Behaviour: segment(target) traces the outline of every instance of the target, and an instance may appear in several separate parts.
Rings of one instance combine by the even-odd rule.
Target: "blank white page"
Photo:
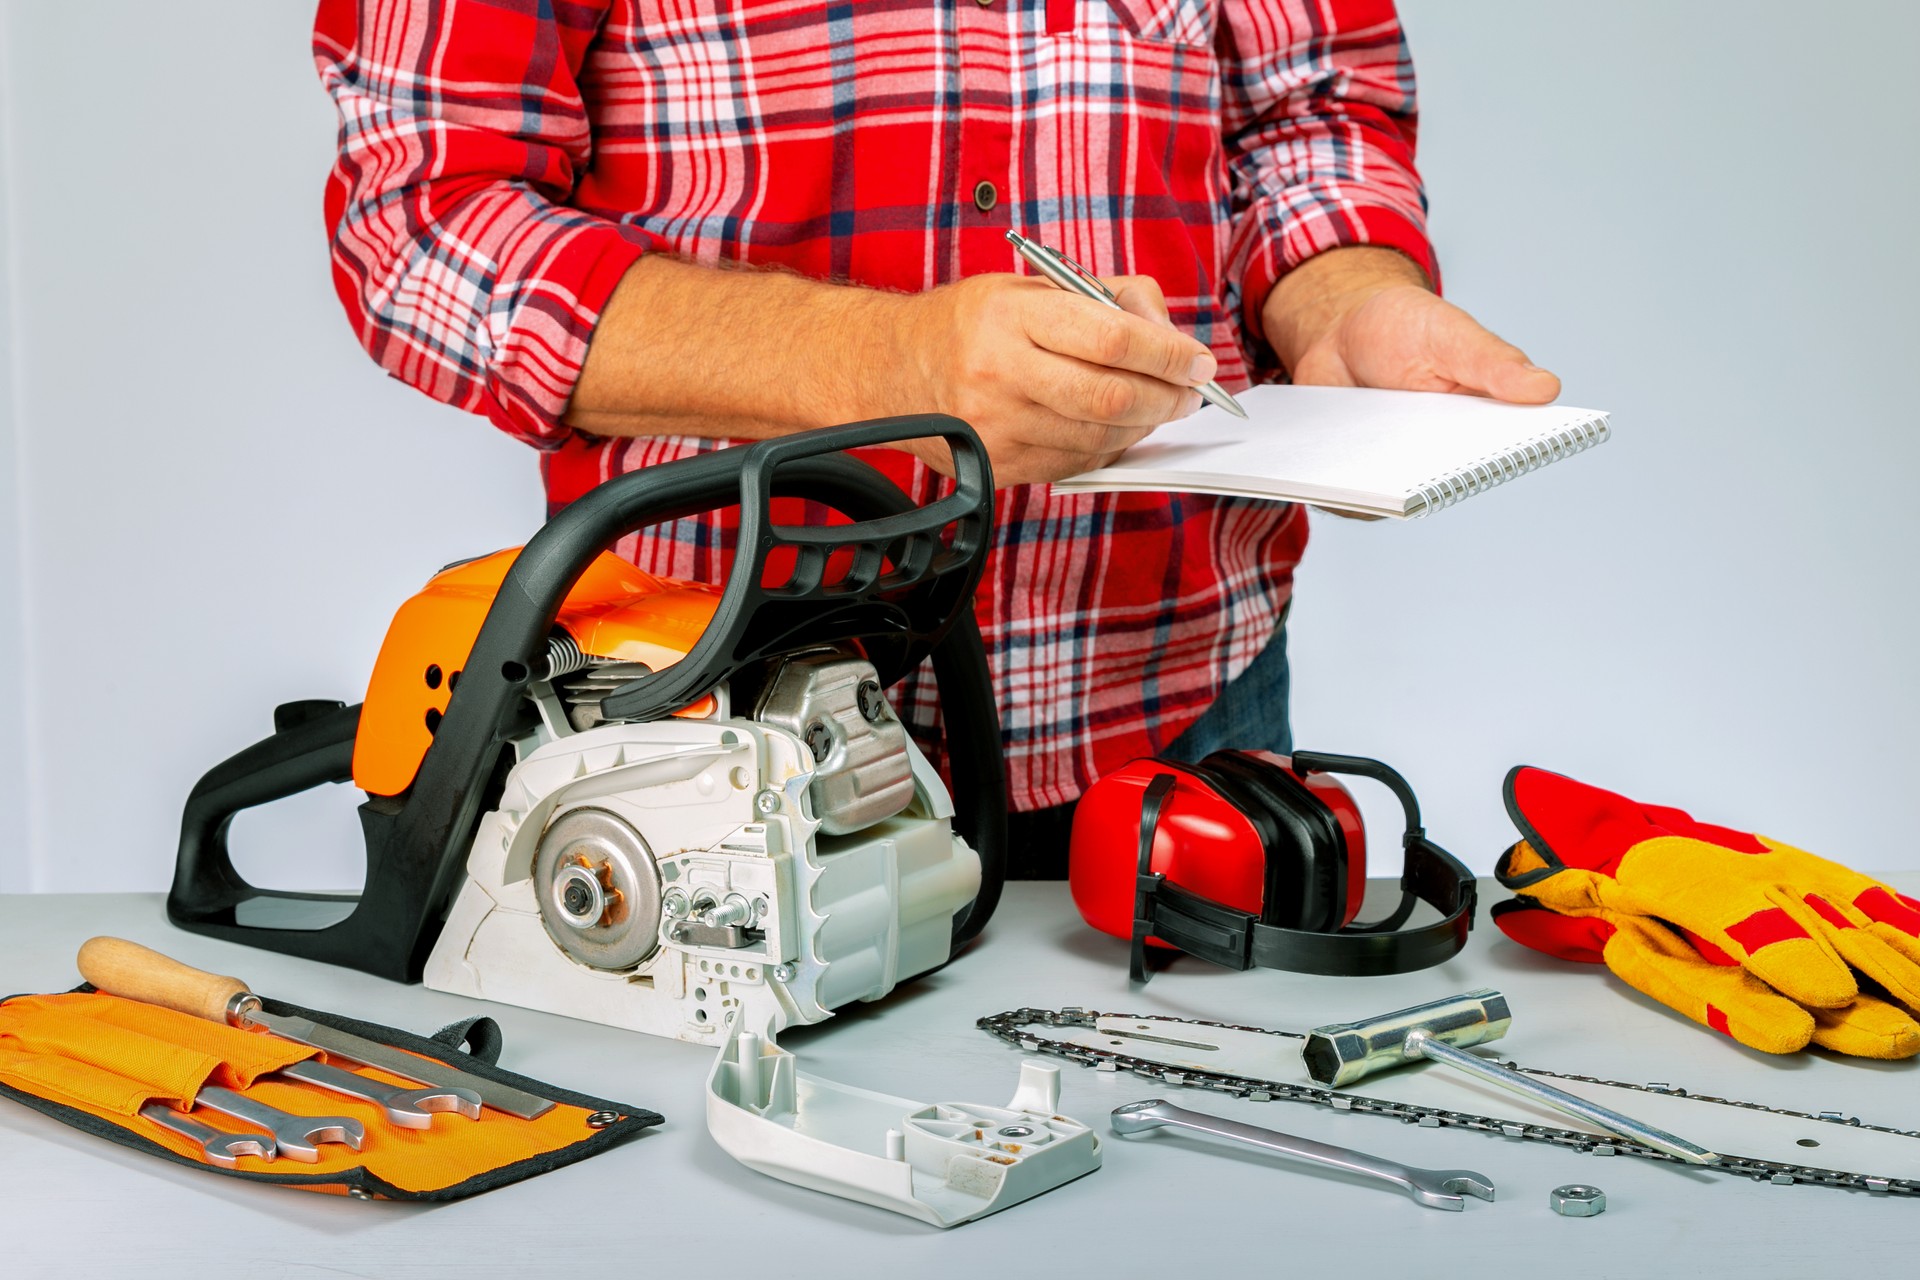
[[[1434,509],[1607,438],[1606,413],[1562,405],[1517,407],[1474,396],[1364,389],[1267,385],[1237,395],[1250,417],[1244,421],[1209,405],[1190,417],[1162,427],[1112,465],[1054,484],[1061,491],[1171,490],[1302,501],[1398,518]],[[1423,486],[1452,485],[1444,501],[1422,500]]]

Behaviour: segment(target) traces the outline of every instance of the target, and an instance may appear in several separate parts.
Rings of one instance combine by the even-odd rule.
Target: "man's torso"
[[[1223,279],[1231,211],[1210,0],[1024,0],[840,3],[627,0],[615,3],[587,45],[578,78],[591,126],[592,161],[569,203],[652,232],[673,251],[700,262],[781,266],[815,277],[914,292],[975,274],[1020,270],[1004,234],[1009,227],[1060,249],[1097,274],[1151,274],[1165,290],[1173,323],[1212,346],[1229,388],[1248,380],[1237,283]],[[1306,534],[1303,511],[1192,495],[1056,495],[1031,485],[999,493],[996,548],[977,606],[997,684],[1015,803],[1025,809],[1070,801],[1095,777],[1174,738],[1264,646],[1280,618]],[[716,445],[690,438],[601,439],[578,435],[544,457],[550,500],[560,505],[610,476]],[[652,572],[716,581],[726,572],[726,531],[713,521],[680,521],[625,541],[620,550]],[[932,493],[932,477],[904,455],[881,451],[870,458],[918,498]],[[930,687],[900,690],[906,714],[925,727],[935,715]]]

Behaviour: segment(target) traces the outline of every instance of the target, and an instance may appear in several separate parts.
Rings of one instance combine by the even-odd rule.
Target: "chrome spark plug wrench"
[[[1487,987],[1354,1023],[1317,1027],[1303,1040],[1302,1059],[1310,1077],[1318,1084],[1336,1088],[1424,1057],[1524,1096],[1686,1162],[1701,1165],[1717,1163],[1720,1156],[1689,1141],[1464,1050],[1505,1036],[1512,1017],[1504,995]]]
[[[1491,1202],[1495,1197],[1495,1185],[1482,1174],[1465,1169],[1434,1170],[1411,1167],[1349,1149],[1185,1109],[1157,1098],[1120,1106],[1111,1113],[1110,1121],[1113,1132],[1127,1137],[1163,1126],[1182,1128],[1217,1136],[1321,1165],[1376,1178],[1399,1187],[1419,1203],[1432,1208],[1456,1211],[1464,1210],[1463,1192]]]
[[[364,1127],[359,1120],[340,1116],[306,1116],[289,1113],[221,1087],[202,1087],[195,1098],[196,1104],[266,1130],[272,1135],[279,1155],[305,1162],[316,1162],[321,1158],[316,1145],[321,1143],[343,1143],[358,1152],[364,1139]]]
[[[387,1084],[356,1073],[313,1060],[305,1060],[280,1069],[277,1075],[381,1106],[389,1124],[416,1129],[430,1129],[433,1113],[457,1112],[470,1120],[479,1119],[482,1103],[479,1093],[456,1086],[411,1088]]]

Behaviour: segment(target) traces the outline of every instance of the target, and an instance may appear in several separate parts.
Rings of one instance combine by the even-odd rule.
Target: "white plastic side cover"
[[[710,1135],[733,1157],[757,1171],[794,1184],[905,1214],[939,1227],[948,1227],[1004,1209],[1097,1169],[1101,1162],[1100,1138],[1085,1125],[1055,1113],[1059,1092],[1059,1068],[1025,1061],[1015,1098],[1004,1109],[970,1104],[927,1104],[801,1075],[795,1057],[766,1037],[744,1031],[733,1019],[708,1079],[707,1116]]]

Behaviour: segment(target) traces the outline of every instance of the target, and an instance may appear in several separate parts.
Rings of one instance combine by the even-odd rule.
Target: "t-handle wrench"
[[[313,1060],[305,1060],[280,1069],[278,1075],[382,1106],[389,1124],[416,1129],[430,1129],[433,1113],[456,1112],[471,1120],[479,1118],[482,1100],[475,1091],[455,1086],[410,1088],[387,1084],[347,1070]]]
[[[271,1162],[276,1158],[277,1148],[273,1138],[253,1133],[228,1133],[204,1124],[159,1102],[149,1102],[141,1107],[139,1114],[153,1123],[199,1143],[208,1162],[226,1168],[237,1167],[237,1157],[248,1156]]]
[[[1465,1207],[1461,1192],[1491,1201],[1496,1197],[1493,1183],[1483,1175],[1467,1169],[1433,1170],[1406,1166],[1349,1149],[1188,1110],[1157,1098],[1124,1105],[1112,1111],[1110,1121],[1113,1131],[1126,1137],[1165,1125],[1214,1135],[1315,1163],[1380,1179],[1403,1189],[1419,1203],[1432,1208],[1459,1211]]]
[[[321,1159],[316,1143],[343,1143],[358,1152],[364,1139],[364,1127],[359,1120],[340,1116],[313,1117],[289,1113],[221,1087],[202,1087],[195,1098],[197,1104],[266,1130],[272,1134],[279,1155],[309,1163]]]
[[[1314,1028],[1302,1041],[1302,1060],[1313,1082],[1337,1089],[1376,1073],[1425,1057],[1510,1090],[1685,1162],[1702,1165],[1718,1163],[1719,1155],[1682,1138],[1463,1050],[1504,1037],[1512,1019],[1507,1000],[1498,990],[1483,988],[1353,1023]]]

